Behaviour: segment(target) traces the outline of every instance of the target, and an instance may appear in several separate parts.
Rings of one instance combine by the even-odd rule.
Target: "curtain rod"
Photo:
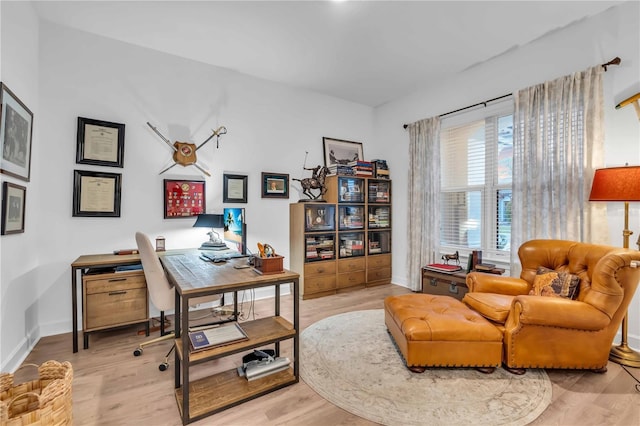
[[[439,115],[439,117],[443,117],[452,114],[482,105],[482,106],[486,107],[488,103],[502,99],[513,95],[511,94],[507,94],[471,105],[451,111]],[[604,68],[605,72],[607,71],[607,67],[613,65],[618,65],[621,63],[621,59],[619,57],[615,57],[615,58],[608,62],[600,65]],[[403,127],[405,129],[410,125],[408,124],[404,124]]]

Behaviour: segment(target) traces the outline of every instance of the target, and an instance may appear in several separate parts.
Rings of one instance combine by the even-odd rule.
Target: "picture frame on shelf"
[[[262,172],[262,198],[282,198],[289,199],[289,174],[285,174],[266,172]]]
[[[73,217],[120,217],[121,207],[121,174],[90,171],[74,170],[73,207]]]
[[[206,212],[206,184],[204,180],[186,180],[164,179],[163,183],[164,209],[164,219],[188,218],[197,216]]]
[[[33,114],[26,106],[4,83],[0,82],[0,108],[1,112],[0,123],[0,151],[2,154],[0,161],[0,172],[28,182],[30,178],[31,154],[32,144]]]
[[[328,167],[339,165],[347,165],[351,162],[364,160],[362,143],[325,137],[323,137],[323,145],[325,166]]]
[[[231,174],[224,173],[223,176],[223,202],[228,203],[247,203],[247,185],[248,177],[247,175]]]
[[[25,227],[26,188],[22,186],[8,182],[3,182],[2,197],[2,212],[1,235],[24,233]]]
[[[77,138],[76,163],[81,164],[88,164],[123,168],[124,152],[125,124],[105,121],[82,117],[78,117],[77,124]]]

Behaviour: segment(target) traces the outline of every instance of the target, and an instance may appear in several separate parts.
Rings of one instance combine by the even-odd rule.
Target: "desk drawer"
[[[332,261],[308,263],[304,265],[304,276],[306,277],[312,275],[324,275],[335,274],[336,270],[336,263],[334,259]]]
[[[137,288],[146,288],[146,283],[144,275],[140,270],[135,272],[102,274],[85,276],[84,281],[84,286],[86,294],[93,294]]]
[[[87,295],[84,318],[85,320],[84,329],[86,331],[144,321],[148,318],[147,311],[147,292],[146,288],[136,288],[138,289],[118,290],[113,290],[109,292]]]

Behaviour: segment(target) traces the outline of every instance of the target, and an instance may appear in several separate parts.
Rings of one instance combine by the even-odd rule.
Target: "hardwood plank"
[[[171,347],[172,340],[145,348],[143,356],[134,357],[132,353],[139,343],[149,338],[136,334],[141,327],[132,326],[120,329],[92,334],[90,349],[72,353],[71,333],[42,338],[24,362],[39,364],[50,359],[72,362],[74,370],[73,394],[74,402],[74,423],[78,425],[182,425],[174,393],[174,376],[173,353],[170,358],[171,369],[162,373],[157,369]],[[640,395],[634,388],[636,381],[617,364],[609,363],[607,374],[597,374],[587,371],[561,370],[547,370],[553,384],[553,399],[551,405],[532,425],[640,425]],[[194,425],[278,425],[301,426],[352,425],[362,426],[375,424],[351,414],[327,402],[302,381],[298,383],[192,423]],[[321,298],[300,301],[300,324],[302,329],[325,317],[354,310],[382,309],[384,296],[411,293],[408,289],[391,284],[341,293]],[[231,357],[210,361],[192,367],[191,378],[206,377],[215,372],[224,371],[240,365],[242,353]],[[256,301],[254,312],[250,311],[248,302],[244,308],[244,316],[248,319],[263,318],[273,313],[273,299]],[[290,303],[283,299],[281,317],[291,318]],[[16,376],[16,382],[31,380],[30,371],[20,372]],[[282,343],[281,355],[291,354],[291,345]],[[640,369],[628,369],[636,377],[640,376]]]

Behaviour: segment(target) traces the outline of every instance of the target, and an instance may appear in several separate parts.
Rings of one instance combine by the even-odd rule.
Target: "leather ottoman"
[[[421,294],[406,294],[397,296],[389,296],[384,301],[385,323],[409,369],[416,372],[422,372],[427,367],[479,367],[481,371],[490,372],[501,365],[503,334],[487,320],[455,298],[448,296]]]

